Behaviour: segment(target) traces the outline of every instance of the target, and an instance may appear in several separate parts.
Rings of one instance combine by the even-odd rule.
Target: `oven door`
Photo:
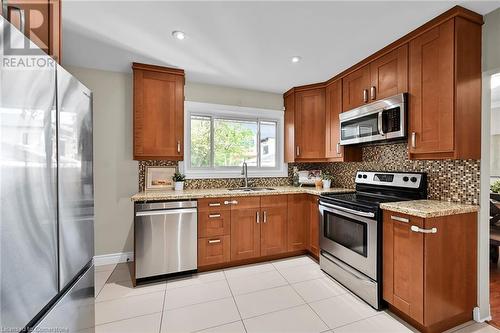
[[[321,218],[320,243],[321,250],[325,251],[366,275],[374,280],[377,280],[377,221],[373,212],[367,212],[359,211],[344,207],[322,202],[321,201],[319,207]]]

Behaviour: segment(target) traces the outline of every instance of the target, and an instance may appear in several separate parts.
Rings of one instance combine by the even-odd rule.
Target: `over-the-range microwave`
[[[407,137],[407,94],[403,93],[368,104],[346,112],[340,113],[340,145],[346,145],[402,138]]]

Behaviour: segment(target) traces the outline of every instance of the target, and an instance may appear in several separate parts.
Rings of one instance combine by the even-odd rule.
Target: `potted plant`
[[[500,201],[500,180],[496,180],[493,184],[490,185],[490,191],[492,192],[490,195],[491,198],[497,201]]]
[[[174,182],[176,191],[180,191],[184,189],[185,175],[180,173],[179,171],[176,171],[173,176],[172,178]]]
[[[330,189],[331,187],[331,183],[333,179],[333,176],[330,174],[325,172],[325,173],[322,174],[323,184],[323,188],[326,189]]]

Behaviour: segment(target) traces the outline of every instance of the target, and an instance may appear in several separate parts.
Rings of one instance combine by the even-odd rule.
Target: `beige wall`
[[[129,198],[138,190],[138,163],[132,160],[132,78],[131,74],[106,71],[67,66],[68,70],[93,91],[94,106],[93,110],[94,118],[94,161],[95,203],[95,254],[99,255],[133,251],[133,205]],[[187,82],[185,89],[186,99],[192,101],[273,109],[283,109],[283,100],[280,94],[269,93],[233,88]]]
[[[484,16],[483,35],[483,72],[489,71],[495,69],[499,69],[500,67],[500,9],[498,9]]]

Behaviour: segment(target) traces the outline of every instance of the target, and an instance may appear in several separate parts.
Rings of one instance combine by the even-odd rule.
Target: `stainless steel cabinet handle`
[[[222,241],[219,239],[215,239],[217,240],[209,240],[208,243],[210,244],[219,243]]]
[[[266,223],[267,223],[267,212],[265,211],[263,211],[263,222]]]
[[[207,204],[211,207],[214,207],[221,206],[221,203],[219,202],[215,203],[211,203]]]
[[[296,156],[300,156],[300,150],[299,146],[296,146]]]
[[[259,224],[260,222],[260,214],[258,210],[256,213],[256,223]]]
[[[366,102],[364,103],[368,102],[368,91],[369,90],[365,89],[363,91],[363,102]]]
[[[412,225],[410,229],[412,230],[410,231],[424,233],[429,234],[433,234],[437,233],[437,229],[438,228],[434,227],[430,229],[422,229],[417,226]]]
[[[25,12],[24,10],[20,8],[15,6],[7,5],[7,0],[5,0],[3,6],[3,10],[5,11],[5,15],[8,19],[10,22],[11,18],[9,12],[9,8],[13,11],[17,11],[19,12],[19,16],[20,24],[19,29],[24,35],[25,33]]]
[[[209,218],[220,218],[221,216],[221,214],[209,214]]]
[[[338,156],[340,153],[340,143],[337,143],[336,146],[336,152]]]
[[[177,152],[180,153],[181,151],[181,143],[179,140],[177,143]]]
[[[397,221],[407,223],[411,222],[410,221],[410,220],[406,218],[395,216],[391,216],[391,219]]]
[[[370,96],[372,100],[375,100],[376,98],[376,87],[374,86],[373,85],[370,89]]]
[[[234,205],[238,204],[238,201],[236,200],[233,200],[229,201],[224,201],[224,204],[227,205]]]
[[[411,135],[411,144],[412,148],[416,148],[416,132],[412,132]]]

